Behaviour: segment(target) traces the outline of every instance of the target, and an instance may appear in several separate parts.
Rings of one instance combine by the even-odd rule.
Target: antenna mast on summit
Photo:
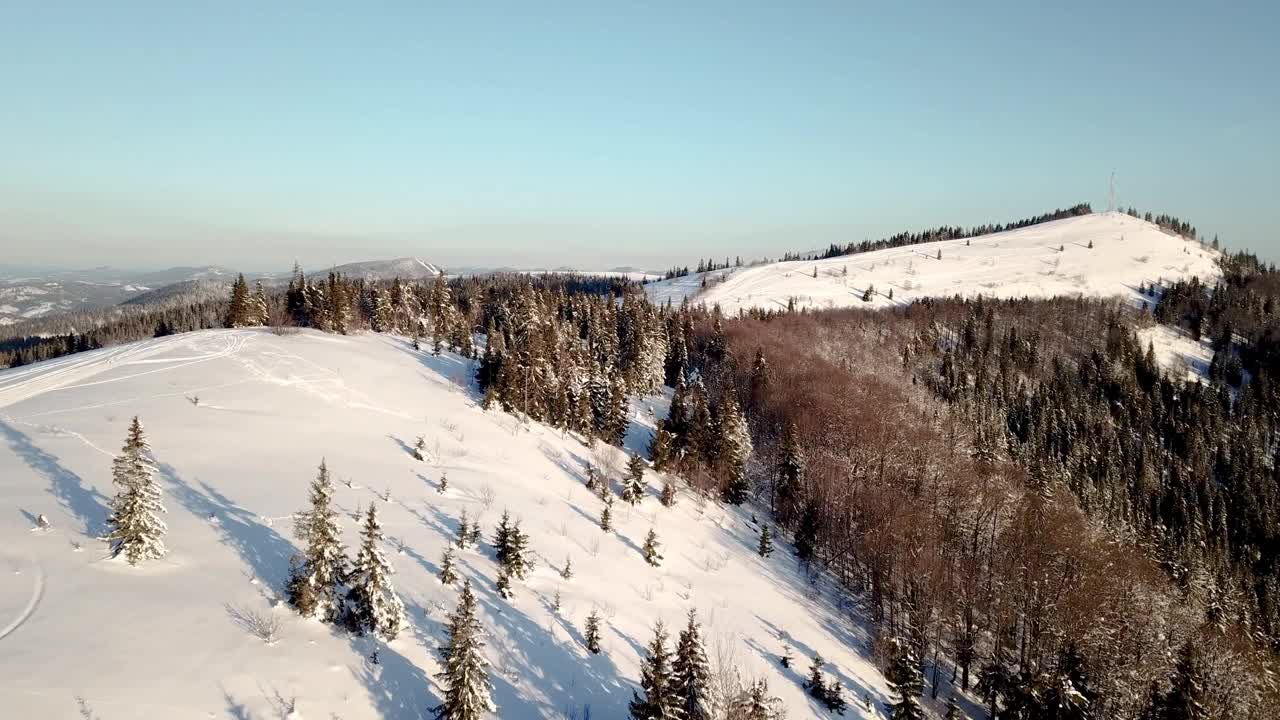
[[[1108,207],[1108,212],[1113,212],[1116,210],[1115,191],[1115,172],[1112,170],[1110,177]]]

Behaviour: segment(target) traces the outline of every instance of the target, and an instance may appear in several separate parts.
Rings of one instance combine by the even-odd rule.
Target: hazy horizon
[[[7,263],[151,268],[214,264],[254,271],[413,256],[446,266],[668,267],[710,256],[765,257],[944,224],[1005,222],[1082,202],[1106,209],[1108,176],[1116,171],[1119,204],[1185,218],[1229,246],[1280,256],[1268,222],[1280,164],[1280,87],[1273,78],[1280,52],[1270,36],[1280,12],[1268,3],[1237,3],[1231,8],[1083,2],[1061,9],[997,3],[961,7],[939,2],[868,8],[826,2],[797,7],[752,2],[610,8],[585,3],[538,11],[520,3],[484,7],[394,5],[379,12],[233,2],[199,9],[141,1],[11,8],[1,35],[10,61],[0,66],[6,112],[0,116],[0,237]]]

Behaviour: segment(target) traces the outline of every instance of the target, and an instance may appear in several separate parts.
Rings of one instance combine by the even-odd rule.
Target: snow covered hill
[[[690,609],[698,610],[712,655],[733,654],[744,675],[765,677],[794,719],[825,715],[800,686],[811,656],[820,652],[852,703],[847,717],[866,717],[861,701],[886,699],[885,681],[867,658],[865,629],[821,577],[810,584],[784,545],[768,560],[756,556],[757,531],[749,509],[733,511],[682,493],[676,508],[663,508],[655,497],[661,480],[649,472],[650,494],[638,508],[615,504],[616,533],[604,534],[597,524],[602,504],[583,484],[587,462],[609,468],[616,485],[626,457],[615,448],[588,449],[571,436],[478,406],[469,360],[414,352],[405,339],[376,335],[341,337],[306,331],[281,337],[259,329],[189,333],[85,353],[0,373],[0,685],[5,717],[121,720],[197,718],[419,718],[440,701],[438,646],[459,590],[438,582],[439,562],[464,513],[483,522],[486,542],[458,554],[459,572],[476,583],[501,719],[564,718],[566,709],[590,706],[593,719],[623,718],[656,619],[678,630]],[[376,502],[409,623],[389,645],[298,617],[287,605],[272,609],[297,546],[289,516],[305,507],[308,487],[323,457],[335,476],[349,553],[357,542],[356,512]],[[140,416],[154,451],[167,510],[169,556],[135,568],[106,557],[100,535],[111,495],[110,464],[134,415]],[[508,604],[494,592],[496,569],[487,540],[504,508],[523,522],[538,564]],[[663,401],[637,401],[628,446],[645,445]],[[583,648],[583,621],[594,608],[604,619],[604,653],[593,657]],[[665,559],[658,569],[645,564],[639,547],[651,527],[657,532]],[[279,640],[269,645],[249,631],[254,616],[279,619]],[[790,670],[776,662],[785,643],[796,657]],[[417,436],[426,439],[425,462],[410,456]],[[558,572],[568,558],[575,574],[567,581]],[[53,524],[48,530],[33,529],[40,514]],[[436,489],[447,472],[447,491]]]
[[[362,278],[366,280],[391,280],[398,277],[403,280],[428,279],[436,277],[441,271],[440,267],[416,257],[405,257],[396,259],[356,262],[337,266],[331,269],[346,276]],[[322,277],[328,274],[329,269],[308,274],[314,277]]]
[[[1045,297],[1061,295],[1124,296],[1141,303],[1140,285],[1193,275],[1208,279],[1218,277],[1217,252],[1126,214],[1113,212],[1090,214],[974,238],[934,242],[815,261],[782,262],[696,274],[646,285],[650,298],[659,303],[690,301],[717,304],[728,314],[751,307],[785,309],[792,300],[797,308],[819,309],[850,306],[885,307],[928,296],[950,296]],[[868,301],[862,300],[869,287],[873,289]]]

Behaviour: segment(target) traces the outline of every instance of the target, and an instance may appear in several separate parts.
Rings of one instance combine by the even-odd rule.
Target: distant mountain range
[[[132,270],[106,266],[77,270],[28,266],[0,265],[0,326],[14,324],[26,320],[120,304],[141,305],[172,300],[186,296],[212,297],[229,286],[240,272],[223,266],[181,266],[152,271]],[[309,272],[308,278],[321,279],[332,270],[347,276],[373,281],[398,278],[409,281],[429,280],[444,271],[443,267],[417,257],[355,262]],[[524,268],[468,266],[450,269],[452,274],[478,275],[499,272],[556,273],[576,273],[586,275],[624,276],[634,280],[654,280],[661,275],[631,267],[616,267],[605,270],[586,270],[564,266],[553,268]],[[244,272],[249,281],[260,280],[266,284],[283,283],[289,276],[288,272]]]
[[[236,272],[220,266],[177,267],[156,271],[143,271],[104,267],[76,270],[0,266],[0,325],[9,325],[23,320],[123,303],[160,288],[186,282],[199,281],[214,284],[229,284]]]

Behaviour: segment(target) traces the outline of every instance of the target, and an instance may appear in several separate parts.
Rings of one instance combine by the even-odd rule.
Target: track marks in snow
[[[194,364],[237,354],[254,333],[243,332],[230,334],[194,333],[167,337],[79,354],[34,365],[28,369],[8,372],[0,376],[0,407],[5,407],[44,393],[105,384],[173,370]],[[107,371],[135,364],[162,365],[155,369],[92,381],[88,380]],[[155,354],[178,348],[195,350],[199,355],[177,358],[151,358]]]
[[[43,569],[34,558],[18,558],[14,556],[8,556],[11,561],[14,575],[22,575],[24,566],[29,568],[28,573],[33,578],[30,598],[14,619],[0,629],[0,641],[10,635],[30,619],[37,609],[43,596],[45,582]]]

